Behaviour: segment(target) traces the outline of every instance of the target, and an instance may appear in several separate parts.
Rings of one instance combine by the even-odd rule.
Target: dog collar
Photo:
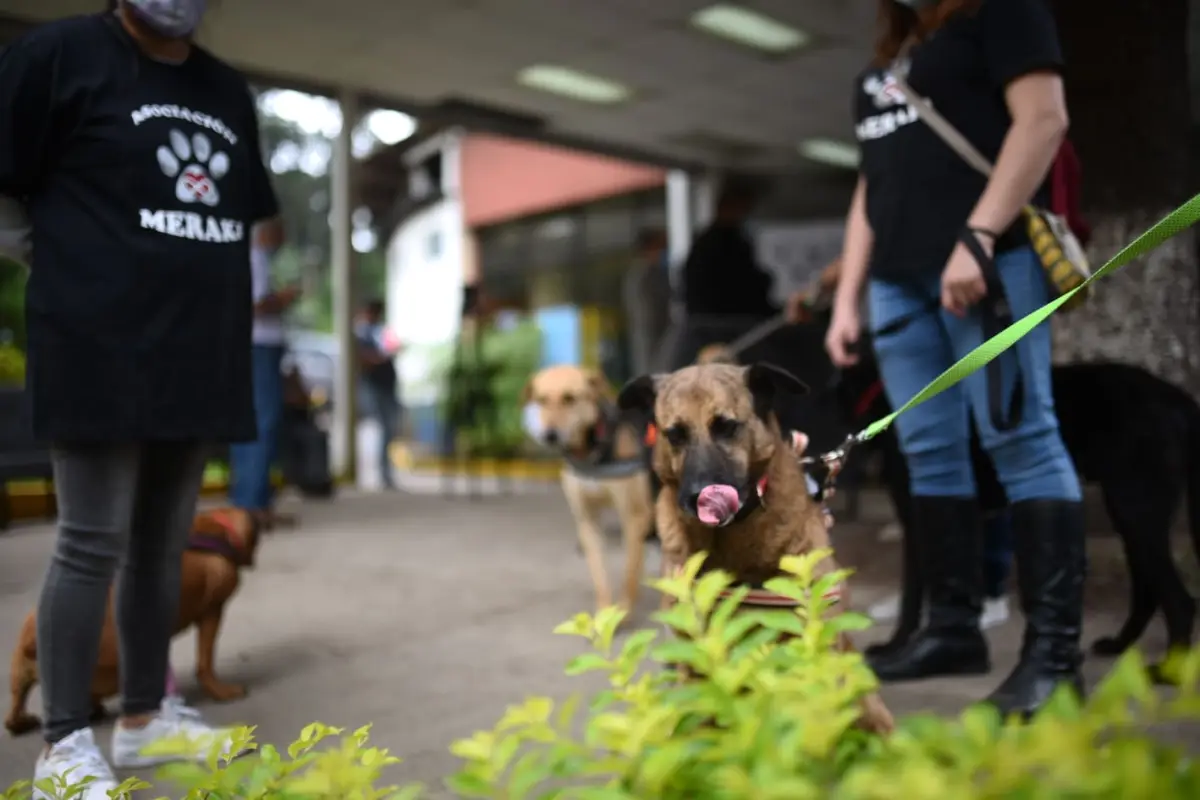
[[[245,560],[229,542],[219,537],[206,535],[193,535],[188,540],[187,549],[192,551],[212,553],[223,557],[237,565],[243,564]]]
[[[641,456],[630,459],[616,459],[614,453],[614,433],[618,427],[618,421],[613,411],[602,405],[600,417],[588,432],[587,448],[582,457],[564,452],[564,460],[571,470],[582,477],[596,479],[605,479],[627,477],[647,468],[646,462]]]
[[[226,538],[204,534],[194,534],[189,537],[186,549],[198,552],[207,552],[222,556],[236,565],[244,565],[248,562],[246,556]],[[209,513],[209,518],[232,535],[237,532],[235,523],[229,515],[221,511],[214,511]]]

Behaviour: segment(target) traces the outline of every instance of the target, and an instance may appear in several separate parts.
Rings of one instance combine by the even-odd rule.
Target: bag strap
[[[947,120],[933,106],[926,98],[915,92],[897,72],[893,70],[892,77],[900,91],[905,95],[911,106],[922,120],[953,150],[969,165],[987,177],[991,177],[993,165]]]

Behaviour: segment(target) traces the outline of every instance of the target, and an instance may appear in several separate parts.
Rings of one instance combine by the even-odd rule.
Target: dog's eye
[[[564,394],[561,399],[562,403],[567,406],[572,405],[575,401],[575,396],[572,394]]]
[[[689,437],[689,431],[686,425],[677,424],[668,428],[664,431],[664,435],[669,443],[675,447],[682,447],[687,444]]]
[[[719,416],[714,418],[710,424],[710,433],[713,439],[729,439],[735,437],[740,431],[742,423],[738,420],[723,416]]]

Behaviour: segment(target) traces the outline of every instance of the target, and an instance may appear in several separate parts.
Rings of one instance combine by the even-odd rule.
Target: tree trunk
[[[1084,169],[1084,209],[1095,230],[1088,252],[1096,268],[1188,196],[1191,182],[1191,119],[1188,68],[1188,0],[1058,0],[1055,5],[1067,63],[1067,96],[1072,122],[1071,133]],[[1200,396],[1200,269],[1195,234],[1189,230],[1096,285],[1094,297],[1084,308],[1055,319],[1055,356],[1057,361],[1116,360],[1140,365]]]

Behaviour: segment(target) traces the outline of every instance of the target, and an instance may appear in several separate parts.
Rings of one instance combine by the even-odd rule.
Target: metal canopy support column
[[[717,197],[721,180],[720,173],[710,171],[693,178],[691,182],[692,220],[693,227],[697,232],[707,227],[712,221],[715,215]]]
[[[667,173],[666,184],[666,208],[668,257],[671,273],[671,282],[674,287],[679,288],[679,274],[688,253],[693,236],[693,223],[692,178],[685,170],[672,170]]]
[[[338,356],[336,366],[334,401],[335,430],[333,438],[341,444],[334,448],[333,473],[340,479],[352,482],[356,479],[357,453],[356,351],[354,336],[354,252],[352,247],[353,175],[352,135],[359,118],[358,97],[352,93],[343,91],[338,98],[342,115],[342,125],[334,143],[331,164],[331,211],[330,215],[333,319]]]

